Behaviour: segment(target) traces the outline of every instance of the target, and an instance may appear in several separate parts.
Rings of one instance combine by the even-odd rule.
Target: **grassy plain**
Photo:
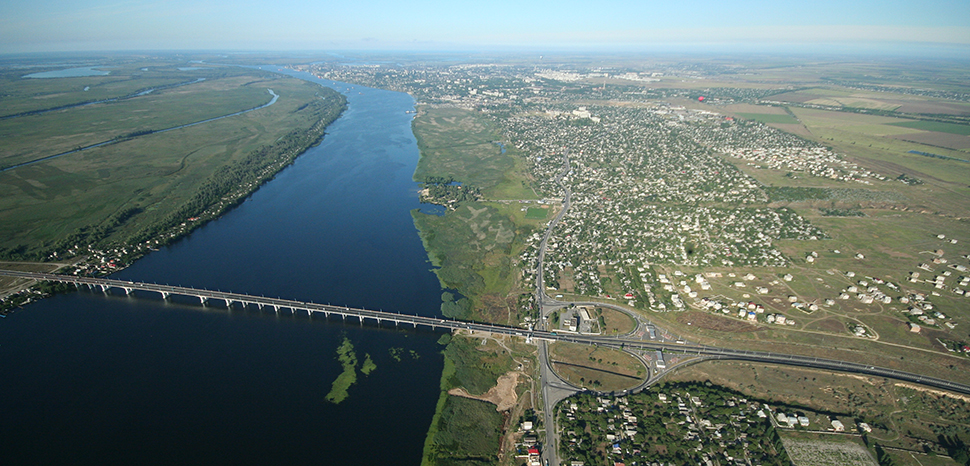
[[[920,129],[918,130],[941,132],[955,134],[966,136],[970,135],[970,125],[962,125],[950,123],[931,121],[919,120],[921,121],[912,121],[893,123],[893,125],[907,128]]]
[[[768,124],[796,124],[799,122],[789,115],[785,114],[754,113],[743,113],[739,112],[735,113],[743,118],[757,121]]]
[[[443,288],[455,290],[464,297],[454,301],[445,300],[443,308],[445,315],[503,323],[517,322],[516,281],[519,275],[512,260],[523,248],[522,240],[532,232],[539,219],[527,219],[529,211],[523,212],[518,203],[467,202],[441,216],[430,215],[416,211],[412,214]],[[509,199],[535,199],[535,194],[530,188],[512,148],[502,154],[496,142],[503,141],[494,123],[484,114],[456,108],[422,107],[412,125],[422,154],[413,179],[420,181],[430,176],[450,178],[480,189],[486,198]]]
[[[259,72],[233,70],[230,77],[211,77],[205,81],[99,106],[77,107],[60,111],[0,120],[0,131],[32,120],[35,128],[30,135],[7,135],[17,143],[6,147],[34,147],[29,153],[16,156],[24,160],[54,153],[60,149],[129,132],[132,128],[155,127],[192,122],[206,118],[239,111],[266,103],[271,97],[265,89],[272,88],[281,98],[272,106],[245,114],[160,134],[151,134],[21,167],[0,173],[0,249],[28,255],[81,229],[103,224],[114,215],[129,209],[135,213],[112,232],[110,238],[123,239],[144,227],[169,216],[195,195],[200,186],[224,165],[242,159],[255,149],[270,145],[295,130],[307,130],[322,118],[310,104],[325,96],[336,100],[335,94],[318,86],[291,78],[282,78]],[[70,123],[93,117],[94,113],[101,115],[87,126]],[[50,80],[31,80],[36,87],[43,84]],[[184,73],[173,80],[184,81],[190,78]],[[111,115],[130,115],[116,121]]]
[[[67,106],[127,97],[152,89],[164,89],[196,81],[200,78],[213,79],[250,74],[247,70],[234,67],[205,67],[187,72],[179,70],[185,63],[164,59],[109,60],[106,67],[94,67],[111,73],[105,76],[88,76],[65,78],[23,78],[26,74],[65,68],[61,66],[46,68],[32,68],[29,72],[19,68],[7,68],[0,70],[0,81],[4,90],[1,102],[0,118],[30,112],[53,109]]]
[[[158,91],[141,97],[0,120],[0,138],[5,142],[0,151],[0,163],[9,166],[38,159],[121,137],[130,133],[171,128],[249,109],[268,103],[272,97],[268,91],[278,79],[269,77],[255,81],[252,76],[240,76],[204,81],[180,87]]]
[[[840,153],[847,154],[850,159],[879,172],[895,177],[901,174],[917,178],[937,189],[921,199],[958,208],[954,213],[960,216],[967,216],[970,197],[970,186],[966,181],[970,176],[970,164],[957,161],[931,158],[908,152],[913,150],[962,159],[968,158],[966,152],[947,148],[900,140],[892,137],[908,133],[913,130],[894,125],[906,121],[899,119],[811,109],[791,108],[794,113],[819,142],[830,146]],[[906,190],[908,195],[918,198],[923,189]]]
[[[867,91],[826,86],[828,87],[815,87],[773,95],[766,99],[771,101],[801,104],[818,105],[855,110],[865,109],[891,113],[918,114],[965,116],[970,114],[970,105],[962,102],[902,93]]]
[[[636,322],[628,315],[612,309],[606,308],[597,308],[595,312],[599,312],[603,318],[605,325],[603,329],[603,333],[608,335],[615,334],[625,334],[631,332],[636,329]]]
[[[504,323],[508,322],[509,311],[506,299],[511,290],[515,276],[511,259],[511,253],[524,232],[509,220],[509,215],[502,213],[503,204],[498,206],[476,202],[469,202],[443,216],[437,216],[414,211],[412,215],[434,266],[438,267],[435,271],[443,288],[458,290],[468,301],[457,307],[444,308],[447,315],[460,318],[485,319]]]
[[[430,448],[426,450],[422,465],[447,465],[451,464],[480,465],[496,464],[495,452],[499,451],[500,440],[502,436],[503,416],[495,410],[493,405],[486,402],[460,397],[443,395],[447,397],[442,404],[436,427],[430,440]]]
[[[593,390],[606,391],[614,391],[632,388],[643,382],[647,374],[645,366],[639,361],[625,352],[600,347],[558,342],[549,345],[549,354],[554,370],[567,381],[574,385],[586,387]]]
[[[509,144],[505,144],[505,154],[498,144],[508,142],[496,123],[483,113],[452,107],[425,107],[419,108],[419,116],[413,121],[413,128],[422,157],[414,174],[415,181],[422,181],[428,176],[451,177],[464,184],[480,188],[485,197],[491,199],[538,199],[525,175],[526,171],[521,165],[521,157],[516,157],[516,149]]]
[[[549,209],[545,208],[533,208],[529,207],[527,211],[526,216],[527,219],[536,220],[543,220],[548,217]]]

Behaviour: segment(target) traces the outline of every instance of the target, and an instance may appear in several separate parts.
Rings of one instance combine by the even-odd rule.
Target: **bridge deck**
[[[565,334],[500,325],[421,316],[305,302],[300,301],[186,287],[58,274],[0,270],[0,275],[28,279],[53,281],[101,288],[106,291],[111,288],[121,289],[129,293],[135,290],[158,293],[165,297],[169,295],[179,295],[199,298],[203,302],[210,300],[223,300],[228,305],[236,303],[296,311],[359,318],[362,324],[366,318],[381,322],[427,326],[432,328],[463,329],[488,333],[601,346],[625,350],[661,351],[692,354],[714,359],[729,359],[807,367],[885,377],[916,383],[966,394],[970,394],[970,386],[933,377],[844,361],[787,354],[760,352],[687,344],[681,344],[589,335]]]

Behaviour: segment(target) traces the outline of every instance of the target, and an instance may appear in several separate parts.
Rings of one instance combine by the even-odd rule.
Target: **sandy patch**
[[[953,398],[961,400],[965,402],[970,402],[970,397],[954,393],[931,389],[913,384],[898,382],[893,385],[900,387],[906,388],[929,393],[935,395],[939,396],[943,396]]]
[[[489,402],[497,406],[496,410],[500,412],[509,410],[516,404],[517,400],[515,389],[518,384],[519,372],[510,371],[498,378],[497,384],[487,391],[484,395],[478,396],[472,395],[462,388],[455,388],[448,391],[449,395],[457,396]]]

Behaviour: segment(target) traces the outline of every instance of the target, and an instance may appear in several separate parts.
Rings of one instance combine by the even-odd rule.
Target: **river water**
[[[157,295],[80,291],[35,303],[0,321],[0,464],[419,464],[425,434],[435,410],[442,364],[437,332],[399,329],[290,314],[212,304],[205,307],[190,299],[161,300]],[[322,144],[311,149],[235,209],[173,245],[145,257],[113,278],[174,284],[426,315],[438,315],[441,291],[411,219],[410,210],[420,207],[412,175],[419,155],[410,126],[413,99],[403,94],[320,80],[298,74],[346,94],[350,107],[330,128]],[[324,400],[341,368],[334,351],[344,338],[350,338],[361,361],[369,353],[378,368],[368,376],[360,374],[344,402],[334,405]]]

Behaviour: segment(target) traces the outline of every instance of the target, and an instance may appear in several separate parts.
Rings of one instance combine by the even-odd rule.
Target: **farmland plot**
[[[782,442],[794,465],[803,466],[877,466],[877,462],[863,446],[851,441],[836,438],[823,440],[816,439],[794,438],[782,435]]]

